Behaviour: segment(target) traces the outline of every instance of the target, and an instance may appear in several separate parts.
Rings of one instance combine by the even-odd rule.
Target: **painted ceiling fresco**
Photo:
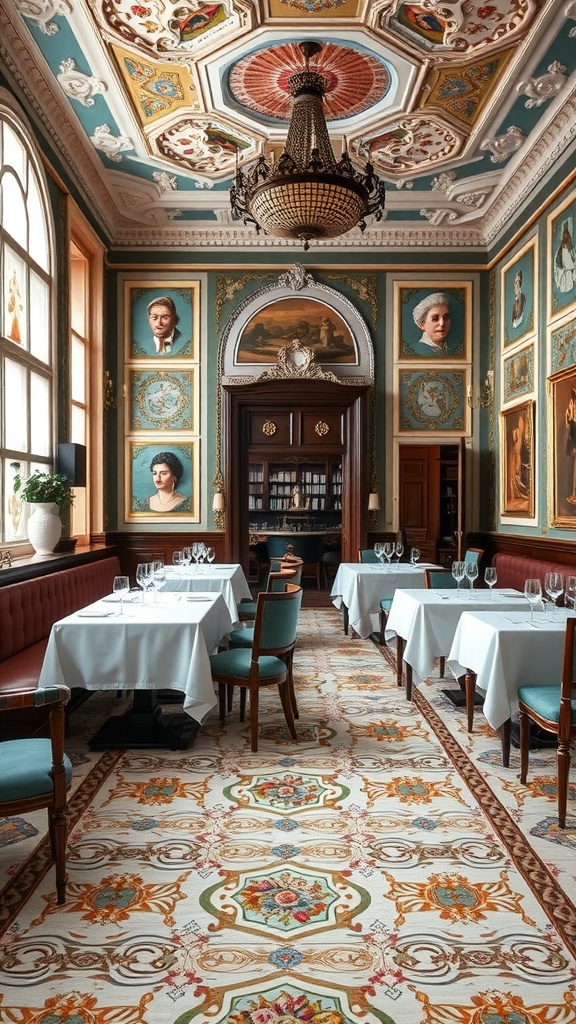
[[[199,245],[267,245],[266,239],[231,218],[227,193],[238,162],[248,163],[264,151],[280,155],[290,115],[289,75],[303,65],[297,42],[316,38],[324,47],[311,64],[326,77],[325,115],[336,154],[345,146],[360,169],[370,160],[388,188],[385,221],[325,245],[487,245],[498,234],[523,199],[576,142],[576,0],[496,0],[492,2],[369,0],[143,0],[0,0],[7,28],[0,49],[8,71],[35,109],[70,169],[90,196],[112,241],[118,244],[180,244],[184,237]]]

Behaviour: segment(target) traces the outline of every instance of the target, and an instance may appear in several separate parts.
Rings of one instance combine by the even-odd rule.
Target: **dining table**
[[[405,677],[406,697],[411,700],[413,677],[418,682],[432,674],[436,659],[447,657],[462,613],[466,611],[493,611],[498,613],[526,609],[526,600],[519,591],[512,589],[474,590],[464,586],[459,589],[396,589],[388,617],[385,634],[387,643],[396,641],[396,668],[397,682],[400,687]]]
[[[238,563],[222,564],[202,563],[185,567],[165,566],[165,579],[160,592],[165,593],[169,592],[184,593],[207,592],[222,593],[230,613],[233,623],[237,623],[239,619],[237,606],[243,599],[252,600],[252,594],[242,566]]]
[[[440,568],[429,563],[411,563],[393,562],[389,564],[356,562],[358,563],[341,563],[336,574],[330,596],[335,607],[342,610],[344,632],[347,634],[350,626],[361,638],[367,638],[374,632],[379,631],[379,603],[382,598],[392,598],[397,588],[425,588],[425,568]]]
[[[572,609],[559,608],[554,611],[536,611],[531,619],[530,611],[465,611],[461,616],[448,654],[447,665],[456,677],[465,676],[468,730],[472,731],[474,694],[477,688],[483,695],[483,713],[490,726],[499,733],[502,747],[502,764],[509,767],[511,725],[512,715],[517,706],[519,686],[532,684],[559,685],[561,679],[567,616],[575,614]]]
[[[133,704],[125,713],[109,717],[88,743],[90,750],[138,748],[186,749],[192,743],[201,722],[217,702],[209,658],[235,624],[221,592],[194,592],[151,595],[129,595],[129,600],[120,603],[115,595],[110,595],[54,623],[48,641],[39,680],[39,687],[62,685],[90,690],[133,691]],[[183,695],[179,706],[164,710],[159,694],[163,690]]]

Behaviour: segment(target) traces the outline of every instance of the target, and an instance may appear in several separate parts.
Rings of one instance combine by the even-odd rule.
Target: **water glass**
[[[157,601],[158,593],[163,586],[165,581],[165,568],[163,560],[154,560],[151,564],[152,568],[151,569],[152,584],[155,591],[155,600]]]
[[[184,558],[182,550],[174,550],[172,553],[172,563],[175,567],[178,575],[182,575],[181,571],[184,564]]]
[[[130,592],[129,576],[115,576],[113,582],[113,593],[119,595],[120,599],[120,609],[119,614],[123,615],[123,605],[125,596]]]
[[[468,579],[470,583],[470,598],[473,599],[473,590],[474,582],[478,577],[479,570],[477,562],[465,562],[465,575]]]
[[[485,582],[490,589],[490,600],[492,600],[492,589],[495,585],[497,581],[497,571],[495,567],[491,566],[485,568],[484,577]]]
[[[215,558],[215,548],[209,545],[206,549],[206,558],[209,564],[212,564]]]
[[[576,609],[576,576],[570,575],[566,577],[565,590],[565,594],[564,603],[566,608]]]
[[[452,575],[456,582],[457,586],[457,590],[460,591],[460,582],[464,579],[465,575],[465,563],[462,561],[453,561],[452,566]]]
[[[190,565],[192,561],[192,552],[191,547],[185,545],[182,549],[182,564],[184,568],[184,575],[188,575],[186,571]]]
[[[545,574],[544,588],[553,605],[553,617],[556,618],[556,603],[558,598],[564,591],[564,581],[560,572],[549,572]]]
[[[420,550],[416,547],[412,547],[410,550],[410,561],[412,565],[416,565],[420,557]]]
[[[387,560],[387,564],[390,565],[392,557],[394,553],[395,549],[395,544],[392,542],[385,542],[383,548],[384,554]]]
[[[383,548],[383,543],[377,540],[374,545],[374,552],[378,560],[382,563],[383,555],[384,555]]]
[[[146,590],[147,591],[152,582],[151,568],[151,563],[138,563],[136,571],[136,581],[138,585],[142,590],[143,594],[142,603],[145,603]]]
[[[540,579],[526,579],[524,589],[524,594],[530,606],[530,622],[533,623],[534,606],[538,603],[542,601],[542,589]]]
[[[402,556],[404,551],[404,546],[402,542],[396,542],[395,546],[395,550],[397,558],[397,561],[400,562]]]

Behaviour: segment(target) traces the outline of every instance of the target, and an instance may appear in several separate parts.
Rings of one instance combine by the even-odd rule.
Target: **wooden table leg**
[[[348,636],[349,624],[349,615],[347,606],[343,602],[342,606],[342,610],[343,624],[344,634]]]
[[[406,696],[407,700],[412,701],[412,693],[413,675],[412,666],[405,662],[404,661],[404,666],[406,682]]]
[[[467,668],[465,678],[466,709],[467,719],[467,732],[473,732],[474,708],[475,687],[476,681],[476,674]]]
[[[397,634],[396,649],[396,670],[397,686],[401,687],[403,681],[402,677],[403,659],[403,653],[405,645],[404,639]]]
[[[511,719],[508,719],[497,729],[501,740],[502,754],[502,763],[504,767],[509,767],[510,757],[511,731]]]

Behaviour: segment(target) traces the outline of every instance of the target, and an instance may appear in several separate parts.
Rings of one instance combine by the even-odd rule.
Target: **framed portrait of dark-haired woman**
[[[173,522],[182,518],[189,522],[199,522],[200,499],[199,486],[199,443],[197,439],[186,441],[167,437],[130,441],[127,446],[126,457],[126,521],[147,520],[163,523]]]

